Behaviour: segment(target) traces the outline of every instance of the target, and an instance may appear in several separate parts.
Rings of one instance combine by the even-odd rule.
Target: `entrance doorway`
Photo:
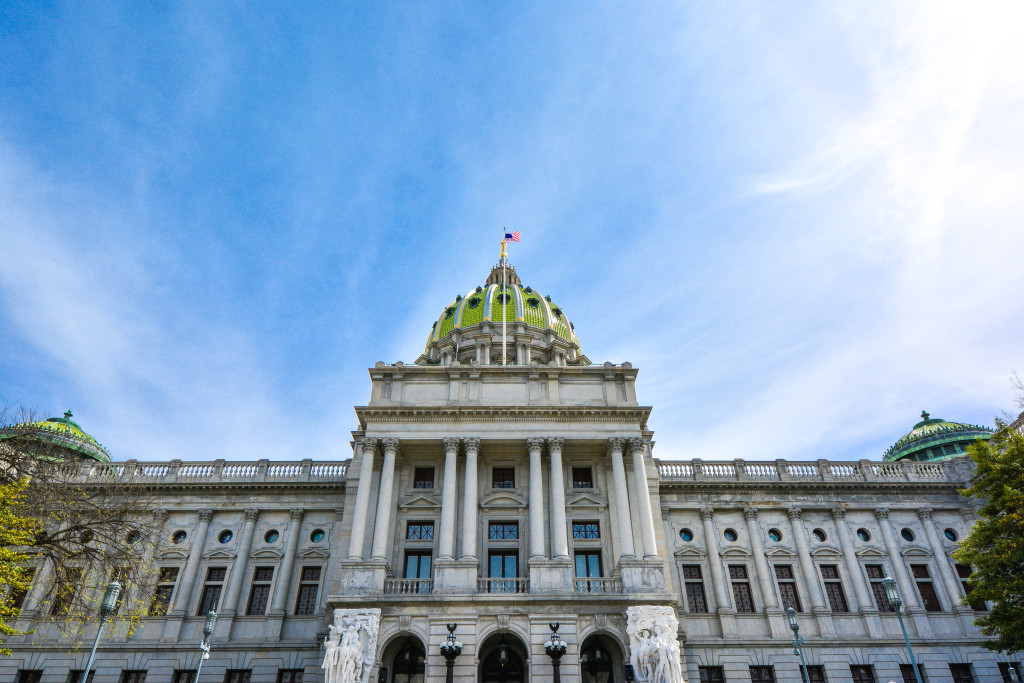
[[[517,638],[503,634],[489,639],[481,650],[488,653],[481,660],[480,671],[480,683],[526,683],[526,678],[525,650]]]
[[[406,637],[391,660],[390,675],[386,677],[387,683],[423,683],[425,671],[425,651],[418,639],[414,637]]]

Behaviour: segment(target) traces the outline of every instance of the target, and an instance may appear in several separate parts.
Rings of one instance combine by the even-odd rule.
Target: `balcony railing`
[[[121,481],[148,485],[178,483],[201,484],[230,483],[319,483],[344,482],[348,461],[323,461],[317,462],[307,459],[300,461],[274,461],[264,460],[241,462],[229,462],[222,460],[203,462],[185,462],[178,460],[155,463],[133,461],[83,464],[79,474],[82,480],[88,482]]]
[[[383,592],[386,594],[405,595],[422,594],[428,594],[432,592],[433,588],[433,579],[405,578],[398,578],[396,579],[385,579]]]
[[[529,593],[529,578],[479,578],[477,588],[479,593]]]
[[[574,590],[578,593],[622,593],[622,580],[617,578],[597,577],[576,577],[574,580]]]
[[[830,462],[824,459],[810,462],[790,462],[782,459],[769,462],[750,462],[742,460],[708,462],[698,459],[677,462],[657,461],[660,478],[665,483],[693,481],[708,482],[742,481],[753,482],[791,481],[872,482],[922,481],[933,482],[965,482],[971,477],[974,463],[964,457],[938,462],[881,462],[865,460],[838,462]]]

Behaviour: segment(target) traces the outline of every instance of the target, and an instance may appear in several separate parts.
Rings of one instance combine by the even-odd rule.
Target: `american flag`
[[[504,242],[521,242],[521,235],[520,231],[516,231],[511,233],[505,233]]]

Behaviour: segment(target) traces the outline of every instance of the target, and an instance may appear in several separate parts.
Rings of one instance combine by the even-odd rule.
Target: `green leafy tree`
[[[973,570],[968,583],[971,593],[963,602],[976,604],[980,600],[989,601],[992,606],[989,612],[974,622],[984,635],[992,638],[985,644],[988,649],[1010,653],[1024,650],[1024,433],[997,419],[997,431],[988,442],[978,442],[967,449],[977,466],[971,485],[961,493],[982,500],[976,524],[954,555],[957,561],[971,566]]]
[[[25,499],[24,491],[28,484],[28,479],[23,479],[0,486],[0,585],[4,591],[0,596],[0,636],[22,635],[26,633],[15,628],[12,623],[20,614],[20,605],[29,587],[31,575],[28,565],[29,557],[21,550],[32,543],[37,527],[37,522],[26,514],[24,507]],[[8,655],[11,651],[0,647],[0,654]]]

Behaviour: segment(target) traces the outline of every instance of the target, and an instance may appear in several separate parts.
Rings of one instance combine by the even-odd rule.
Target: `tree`
[[[98,617],[98,606],[107,583],[116,578],[124,588],[114,619],[132,629],[149,606],[149,598],[155,586],[155,574],[150,559],[159,541],[160,526],[152,515],[152,500],[145,487],[134,481],[122,463],[102,463],[86,459],[52,436],[27,410],[0,410],[0,511],[14,526],[9,530],[5,522],[0,540],[0,567],[7,569],[0,582],[8,586],[1,616],[5,629],[16,618],[52,623],[69,637],[80,632],[83,626]],[[25,599],[24,612],[16,608]]]
[[[996,419],[997,430],[988,442],[979,441],[967,449],[977,466],[971,485],[961,493],[982,500],[977,522],[954,555],[956,561],[972,566],[972,571],[968,583],[970,594],[963,601],[969,604],[983,600],[992,603],[991,611],[975,621],[983,634],[993,638],[984,645],[989,649],[1009,653],[1024,650],[1024,433]],[[1020,380],[1016,378],[1020,390]]]

